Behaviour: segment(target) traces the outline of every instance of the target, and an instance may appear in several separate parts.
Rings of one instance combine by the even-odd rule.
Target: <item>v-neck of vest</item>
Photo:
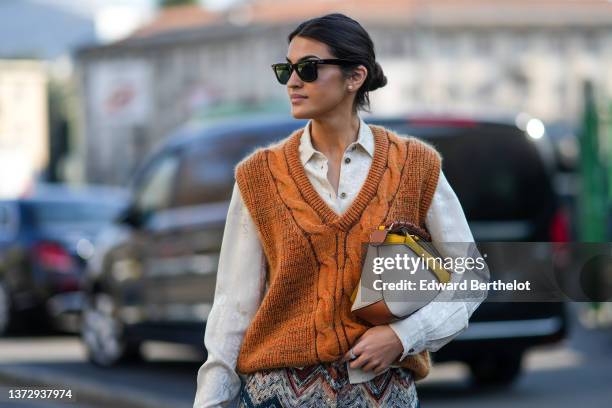
[[[336,213],[317,192],[306,174],[304,166],[300,159],[299,151],[300,139],[304,130],[300,129],[291,136],[284,147],[290,173],[306,201],[319,215],[325,224],[337,227],[344,231],[348,230],[361,215],[363,211],[375,195],[387,165],[389,142],[387,132],[383,127],[368,125],[371,129],[374,136],[375,148],[373,159],[369,170],[361,189],[347,210],[341,214]]]

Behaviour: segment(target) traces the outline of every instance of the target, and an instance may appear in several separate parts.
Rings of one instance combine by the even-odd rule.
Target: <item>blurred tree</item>
[[[195,5],[199,3],[199,1],[197,0],[158,0],[158,4],[160,8],[164,8],[176,6],[187,5]]]
[[[581,227],[580,240],[584,242],[608,242],[608,236],[607,228],[609,214],[608,203],[607,164],[602,155],[603,147],[600,138],[600,126],[602,121],[596,99],[595,87],[591,81],[586,81],[583,86],[584,106],[580,139],[580,152],[581,158],[580,162],[581,188],[579,200],[580,212],[579,226]]]

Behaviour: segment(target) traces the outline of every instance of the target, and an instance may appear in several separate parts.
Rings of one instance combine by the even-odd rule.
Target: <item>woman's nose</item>
[[[288,81],[287,84],[288,87],[294,87],[303,85],[303,82],[299,77],[296,71],[297,70],[292,70]]]

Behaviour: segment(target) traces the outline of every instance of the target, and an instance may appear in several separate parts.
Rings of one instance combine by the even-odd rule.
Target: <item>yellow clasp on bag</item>
[[[446,283],[449,282],[451,277],[449,272],[444,268],[440,267],[436,261],[435,263],[435,258],[420,245],[416,241],[421,238],[413,234],[408,234],[404,235],[393,233],[388,233],[385,240],[385,244],[404,244],[408,246],[417,254],[426,259],[427,265],[430,265],[432,261],[432,271],[436,276],[440,282]]]

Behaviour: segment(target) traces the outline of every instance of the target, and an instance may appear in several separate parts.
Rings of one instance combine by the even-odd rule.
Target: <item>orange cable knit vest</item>
[[[413,137],[401,137],[382,127],[370,125],[375,139],[375,154],[364,185],[346,212],[340,215],[330,208],[313,187],[300,160],[298,148],[303,129],[297,130],[281,141],[256,150],[236,165],[235,175],[242,198],[255,224],[268,264],[267,282],[268,289],[257,312],[245,334],[237,362],[238,371],[245,374],[265,369],[294,366],[299,367],[340,359],[371,325],[351,315],[350,296],[360,279],[362,252],[370,230],[381,224],[395,220],[412,222],[426,229],[425,218],[437,186],[441,162],[440,154],[429,144]],[[413,371],[415,381],[428,376],[431,364],[429,352],[425,350],[418,354],[407,356],[400,365]]]

